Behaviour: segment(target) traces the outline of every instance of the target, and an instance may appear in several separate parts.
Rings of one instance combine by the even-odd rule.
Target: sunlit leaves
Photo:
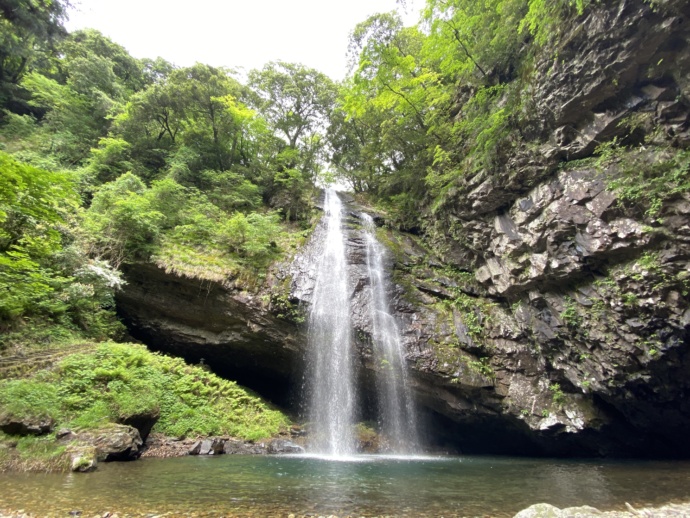
[[[11,249],[17,249],[19,243],[34,236],[53,243],[57,234],[55,227],[62,223],[66,211],[75,208],[76,196],[69,180],[66,176],[56,173],[52,173],[20,164],[5,154],[0,152],[0,233],[0,251],[5,252]]]
[[[105,185],[95,195],[91,206],[85,218],[84,227],[90,243],[92,255],[107,258],[117,265],[126,260],[145,258],[150,254],[154,239],[159,233],[161,224],[166,216],[152,206],[150,198],[146,196],[147,188],[141,180],[130,172]]]
[[[247,95],[245,89],[227,70],[197,64],[192,67],[172,70],[168,75],[132,97],[116,120],[115,130],[132,145],[132,156],[146,169],[156,172],[175,163],[174,174],[177,180],[201,188],[196,177],[200,171],[211,169],[223,171],[239,167],[250,167],[254,158],[259,152],[257,148],[267,130],[264,121],[241,100]]]
[[[197,366],[190,366],[178,358],[155,355],[147,351],[145,347],[126,344],[105,343],[88,354],[72,354],[60,362],[59,366],[38,379],[0,380],[0,412],[7,415],[52,417],[59,426],[86,428],[101,427],[109,423],[120,422],[133,416],[150,415],[160,416],[153,431],[176,437],[224,434],[250,440],[262,439],[276,434],[288,424],[287,418],[233,382],[219,378]]]
[[[575,11],[579,16],[583,13],[585,8],[591,3],[591,0],[529,0],[529,10],[519,24],[519,32],[528,32],[532,34],[538,44],[542,45],[553,39],[559,32],[561,28],[559,23],[567,11]]]
[[[372,190],[380,196],[395,196],[403,192],[415,193],[416,202],[421,202],[424,188],[424,172],[431,162],[430,143],[440,139],[440,125],[450,96],[440,81],[439,73],[429,65],[423,53],[425,36],[415,28],[405,28],[396,14],[386,13],[373,16],[358,25],[352,33],[350,44],[351,59],[358,58],[352,78],[341,91],[339,110],[334,113],[329,134],[333,151],[332,155],[340,174],[358,190]]]
[[[74,86],[77,91],[96,88],[118,101],[143,87],[145,83],[143,63],[131,56],[124,47],[114,42],[96,30],[88,29],[74,32],[63,43],[60,50],[65,57],[63,63],[68,72],[69,80]],[[157,60],[158,66],[161,67],[161,62]]]
[[[437,199],[457,190],[451,186],[463,177],[483,170],[494,171],[502,154],[520,139],[519,123],[523,118],[524,79],[529,76],[535,53],[557,33],[556,26],[564,17],[583,13],[590,0],[427,0],[420,27],[405,27],[396,13],[377,14],[356,26],[350,38],[349,55],[352,74],[342,90],[329,132],[336,171],[357,190],[366,190],[378,197],[381,202],[407,206],[417,200],[418,205],[437,206]],[[403,200],[401,195],[415,194]]]

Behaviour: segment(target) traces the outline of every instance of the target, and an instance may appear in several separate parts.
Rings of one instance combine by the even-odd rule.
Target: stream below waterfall
[[[220,516],[284,517],[291,513],[301,515],[445,517],[458,516],[509,516],[534,503],[547,502],[557,506],[591,505],[601,509],[623,509],[626,501],[635,506],[658,505],[672,501],[690,499],[690,462],[535,459],[479,456],[455,457],[410,457],[356,456],[343,462],[304,456],[246,456],[224,455],[216,457],[186,457],[167,459],[143,459],[135,462],[102,464],[96,472],[89,474],[0,474],[0,508],[22,509],[40,516],[64,516],[79,510],[84,517],[116,511],[121,518],[127,515]]]

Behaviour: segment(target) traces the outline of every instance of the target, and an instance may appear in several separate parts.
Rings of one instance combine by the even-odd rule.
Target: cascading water
[[[342,219],[342,204],[335,190],[327,189],[325,197],[326,236],[322,253],[318,263],[312,305],[308,320],[309,332],[309,363],[311,383],[310,392],[311,450],[317,453],[335,456],[347,456],[355,452],[354,426],[355,397],[350,315],[350,302],[348,294],[348,280]]]
[[[408,382],[401,338],[397,322],[391,314],[386,288],[386,280],[384,266],[386,250],[376,238],[374,221],[368,214],[362,213],[361,217],[365,231],[367,248],[367,267],[371,293],[370,311],[372,323],[374,353],[378,369],[376,381],[381,430],[389,442],[391,450],[395,453],[414,453],[419,446],[415,407],[410,387]]]

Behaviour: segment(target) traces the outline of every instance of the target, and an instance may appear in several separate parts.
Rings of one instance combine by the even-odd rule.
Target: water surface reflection
[[[284,516],[288,513],[304,514],[308,513],[367,516],[382,514],[401,516],[512,516],[515,512],[536,502],[548,502],[559,507],[585,504],[606,509],[623,507],[626,501],[636,506],[658,505],[675,500],[690,500],[690,462],[575,461],[494,457],[426,457],[411,459],[403,457],[366,456],[338,460],[306,456],[230,456],[188,457],[172,459],[146,459],[131,463],[103,464],[96,473],[56,475],[0,474],[0,506],[23,509],[45,516],[77,510],[92,514],[116,510],[121,513],[172,513],[179,516],[195,513],[199,516]]]

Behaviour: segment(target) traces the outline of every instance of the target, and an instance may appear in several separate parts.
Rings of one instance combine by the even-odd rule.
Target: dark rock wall
[[[625,201],[611,184],[626,168],[649,167],[690,144],[688,133],[689,99],[688,76],[690,8],[686,2],[667,2],[658,10],[639,0],[598,3],[537,66],[531,86],[531,111],[523,132],[533,140],[515,149],[496,170],[483,171],[462,180],[437,216],[448,238],[436,241],[436,253],[399,268],[413,296],[429,309],[448,299],[446,321],[421,313],[404,320],[420,386],[427,380],[433,389],[419,391],[430,406],[453,422],[460,445],[486,428],[482,421],[499,419],[512,435],[527,437],[518,450],[560,454],[612,454],[688,456],[690,449],[685,438],[690,428],[688,347],[690,339],[689,282],[690,260],[690,193],[686,190],[666,197],[650,212],[651,200]],[[613,161],[569,162],[591,156],[596,146],[618,137],[629,147]],[[632,116],[646,121],[634,132],[620,122]],[[492,446],[471,438],[471,445],[490,450]],[[449,265],[465,275],[447,276]],[[467,273],[472,273],[477,285],[467,281]]]
[[[124,268],[127,284],[117,297],[118,310],[134,338],[141,340],[154,350],[180,356],[193,363],[205,363],[218,374],[261,392],[264,396],[282,405],[291,406],[296,375],[301,372],[301,341],[299,325],[278,316],[279,311],[271,311],[270,294],[259,295],[241,290],[232,285],[181,277],[169,274],[151,264],[138,264]]]

